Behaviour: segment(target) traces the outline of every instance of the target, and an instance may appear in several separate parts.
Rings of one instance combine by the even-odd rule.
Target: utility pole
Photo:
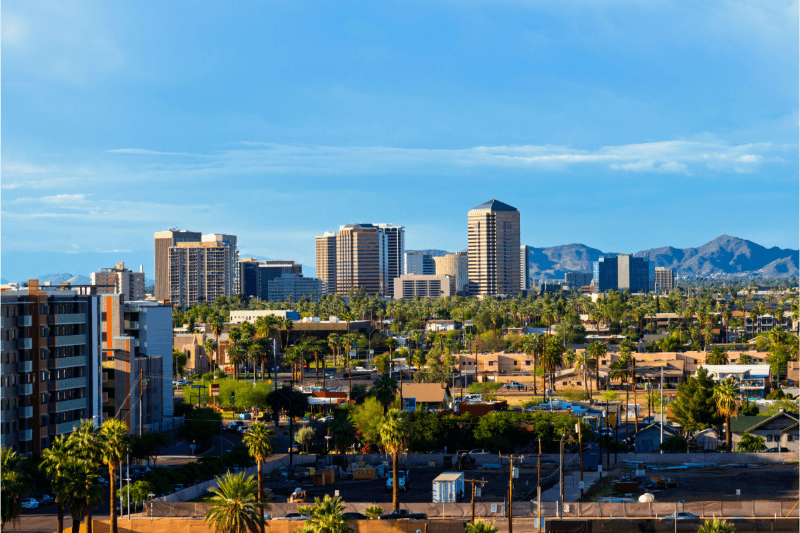
[[[510,455],[508,456],[499,456],[499,459],[509,459],[509,479],[508,502],[508,533],[513,533],[513,525],[512,521],[513,513],[513,485],[514,473],[513,460],[523,460],[524,456],[516,456]]]
[[[618,440],[618,427],[620,420],[620,408],[619,404],[616,415],[615,426],[615,465],[617,464],[618,456],[618,447],[619,449]],[[627,410],[627,403],[626,408]],[[627,428],[627,421],[626,426]]]
[[[139,389],[140,387],[139,410],[139,437],[142,438],[143,428],[143,420],[142,415],[143,411],[142,407],[143,395],[144,382],[143,373],[143,368],[140,368],[140,384]]]
[[[538,439],[539,449],[538,457],[537,462],[537,505],[538,525],[538,529],[540,532],[541,524],[541,454],[542,450],[541,445],[541,439]]]
[[[585,496],[584,495],[583,482],[584,482],[583,475],[583,466],[582,445],[581,424],[580,419],[576,425],[576,431],[578,435],[579,446],[580,468],[580,485],[581,483],[580,489],[581,497]]]
[[[626,426],[625,428],[626,444],[628,443],[629,435],[628,429],[629,423],[628,412],[629,414],[629,395],[630,387],[626,391],[626,409],[625,414]],[[638,405],[634,405],[635,417],[638,417]]]
[[[485,480],[465,479],[465,482],[471,483],[471,502],[472,518],[471,520],[474,524],[475,520],[475,496],[476,492],[475,485],[476,483],[480,483],[482,488],[486,482]]]
[[[563,511],[564,499],[564,440],[566,433],[566,426],[565,431],[560,440],[560,452],[559,450],[560,458],[559,468],[560,502],[559,515],[560,517]]]
[[[610,417],[609,404],[607,399],[606,401],[606,427],[608,435],[608,442],[606,448],[606,467],[610,469],[610,440],[611,432],[609,427],[610,421]],[[602,464],[602,457],[601,455],[600,460]]]
[[[662,446],[660,446],[660,453],[663,454],[663,428],[664,423],[663,402],[663,379],[664,381],[663,366],[661,369],[660,400],[660,425],[659,423],[660,429],[660,443]]]

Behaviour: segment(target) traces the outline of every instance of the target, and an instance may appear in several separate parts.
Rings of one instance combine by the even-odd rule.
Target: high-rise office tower
[[[0,298],[2,302],[2,338],[0,384],[2,388],[2,445],[25,455],[40,455],[56,436],[70,434],[81,419],[91,419],[97,427],[101,422],[101,373],[100,328],[101,316],[99,297],[92,286],[40,287],[37,279],[30,279],[26,288],[4,290]]]
[[[125,301],[131,301],[144,300],[145,296],[145,278],[140,265],[140,272],[135,272],[124,267],[124,262],[117,262],[116,268],[102,268],[95,272],[91,273],[91,284],[97,287],[97,294],[121,294]]]
[[[233,279],[231,267],[231,256],[233,252],[231,247],[221,242],[181,242],[174,246],[169,248],[169,268],[170,290],[169,297],[172,304],[184,307],[189,307],[201,301],[212,302],[222,296],[232,296]]]
[[[330,232],[326,232],[321,236],[315,237],[316,245],[316,277],[321,280],[326,294],[337,294],[337,283],[336,279],[337,275],[336,252],[336,233]]]
[[[406,252],[404,255],[405,259],[404,264],[404,272],[407,276],[409,274],[424,275],[436,275],[436,263],[431,255],[415,252]]]
[[[240,287],[238,266],[239,258],[239,254],[237,246],[237,237],[233,235],[219,234],[202,235],[202,242],[215,242],[227,246],[231,249],[231,265],[230,267],[232,280],[231,293],[234,294],[238,291]]]
[[[269,282],[278,278],[285,274],[290,274],[295,276],[302,277],[302,265],[291,261],[260,261],[255,258],[246,258],[239,262],[239,275],[241,284],[240,293],[248,297],[254,297],[266,301],[282,301],[286,298],[278,298],[270,293]],[[316,295],[321,295],[321,289]]]
[[[654,290],[659,293],[670,293],[674,288],[674,282],[675,274],[674,270],[661,267],[655,267],[654,272]]]
[[[385,294],[384,279],[384,254],[382,234],[377,227],[372,224],[349,224],[341,227],[336,236],[336,267],[337,271],[336,290],[339,295],[346,296],[352,291],[358,291],[363,287],[369,295]]]
[[[530,257],[530,247],[527,245],[520,245],[520,289],[525,291],[534,289],[533,279],[529,277]]]
[[[160,301],[169,299],[170,295],[170,278],[169,255],[169,249],[178,243],[183,242],[201,242],[201,233],[181,230],[172,228],[167,231],[155,232],[154,236],[155,244],[155,299]]]
[[[470,293],[478,295],[503,295],[516,296],[520,291],[520,215],[517,209],[496,200],[491,200],[470,210],[468,214],[468,249]]]
[[[463,294],[466,293],[469,283],[469,265],[468,256],[466,251],[462,251],[454,254],[450,254],[440,257],[433,257],[436,268],[435,275],[450,275],[455,281],[455,291]]]
[[[610,290],[637,292],[646,292],[650,289],[649,274],[649,260],[645,258],[636,258],[629,254],[622,254],[612,257],[600,257],[598,261],[593,263],[593,282],[595,292],[604,292]]]
[[[408,272],[405,272],[403,263],[405,250],[404,243],[404,238],[405,228],[388,223],[380,223],[375,225],[382,234],[383,265],[382,270],[382,294],[392,296],[394,292],[394,284],[393,280]],[[435,273],[435,267],[431,266],[431,274]]]

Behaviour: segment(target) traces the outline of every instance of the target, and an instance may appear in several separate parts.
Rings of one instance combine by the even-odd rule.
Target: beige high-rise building
[[[674,289],[674,280],[675,274],[674,270],[669,269],[662,267],[655,267],[654,272],[654,290],[659,293],[670,292]]]
[[[516,208],[495,200],[491,200],[470,210],[468,214],[468,249],[470,294],[479,295],[501,295],[516,296],[520,291],[520,214]]]
[[[456,253],[434,258],[436,270],[435,271],[436,275],[450,275],[455,281],[455,291],[462,293],[466,292],[469,281],[469,266],[468,255],[466,251],[462,251]]]
[[[337,274],[336,251],[336,233],[330,232],[326,232],[321,236],[316,236],[316,277],[321,280],[326,294],[335,294],[337,291]]]
[[[345,296],[349,294],[351,290],[357,291],[363,287],[369,295],[385,294],[385,288],[383,284],[382,266],[383,252],[381,248],[382,238],[378,228],[371,224],[349,224],[341,227],[336,236],[336,292],[340,295]]]
[[[220,242],[181,242],[169,248],[170,298],[171,304],[183,307],[189,307],[199,302],[204,301],[210,303],[222,296],[232,296],[233,280],[231,264],[232,247]]]
[[[99,271],[91,273],[91,284],[97,287],[97,294],[122,294],[124,301],[135,301],[144,300],[145,296],[145,278],[140,265],[140,272],[135,272],[124,267],[124,262],[117,262],[115,268],[101,268]]]
[[[201,242],[201,233],[181,230],[172,228],[167,231],[155,232],[154,236],[155,242],[155,291],[154,296],[156,300],[162,301],[170,298],[170,248],[181,242]]]

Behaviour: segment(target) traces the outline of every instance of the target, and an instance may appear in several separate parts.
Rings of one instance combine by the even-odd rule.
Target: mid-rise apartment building
[[[232,296],[233,277],[231,270],[231,260],[232,248],[222,243],[214,242],[182,242],[169,248],[170,293],[169,297],[171,304],[189,308],[199,302],[212,302],[221,296]]]
[[[232,294],[236,293],[240,287],[238,264],[239,262],[239,254],[237,244],[237,237],[233,235],[221,234],[210,234],[202,236],[201,242],[208,242],[215,243],[229,247],[231,250],[231,263],[230,267],[232,280],[231,291]]]
[[[323,283],[324,290],[326,294],[337,294],[337,286],[336,282],[337,278],[336,247],[336,233],[330,232],[326,232],[321,236],[315,237],[316,253],[316,275]]]
[[[117,262],[115,268],[101,268],[96,272],[90,273],[91,285],[97,287],[96,294],[121,294],[126,301],[144,300],[145,296],[145,277],[141,265],[138,273],[124,267],[124,262]]]
[[[447,275],[453,277],[455,281],[456,291],[463,294],[466,293],[469,283],[469,265],[468,256],[466,251],[462,251],[454,254],[450,254],[440,257],[434,257],[436,270],[435,275]]]
[[[521,291],[520,282],[521,271],[520,262],[520,214],[516,208],[496,200],[491,200],[470,210],[468,214],[468,250],[470,293],[478,295],[504,295],[515,296]]]
[[[172,427],[173,406],[172,307],[149,301],[125,302],[120,295],[102,295],[100,299],[101,309],[102,393],[102,411],[104,419],[117,418],[126,422],[133,433],[166,431]]]
[[[447,275],[427,275],[407,274],[394,279],[394,300],[413,300],[418,297],[422,299],[427,298],[433,299],[452,296],[456,294],[456,289],[455,278]]]
[[[271,301],[284,301],[290,298],[292,302],[296,302],[302,298],[317,302],[323,293],[323,285],[322,281],[318,279],[299,276],[293,273],[283,273],[278,277],[274,278],[268,282],[269,290],[269,296]]]
[[[269,282],[285,274],[289,274],[302,277],[302,265],[291,261],[260,261],[255,258],[244,258],[238,265],[240,284],[239,292],[245,296],[258,298],[263,301],[283,301],[269,293]]]
[[[436,274],[436,263],[431,255],[417,252],[406,252],[404,255],[404,265],[403,274],[432,275]]]
[[[654,285],[653,290],[659,293],[668,293],[674,289],[675,271],[673,270],[661,267],[655,267],[654,272]]]
[[[167,231],[159,232],[155,232],[154,236],[155,244],[155,291],[154,296],[156,300],[162,301],[170,298],[171,289],[170,278],[170,248],[175,246],[181,242],[201,242],[201,232],[184,231],[176,228],[172,228]]]
[[[71,433],[80,419],[93,419],[96,425],[101,422],[100,391],[101,374],[100,331],[101,318],[99,297],[91,286],[69,287],[40,287],[38,280],[31,279],[27,287],[3,291],[0,295],[2,306],[0,312],[2,372],[0,376],[2,388],[1,411],[2,446],[7,446],[23,454],[39,455],[56,436]]]

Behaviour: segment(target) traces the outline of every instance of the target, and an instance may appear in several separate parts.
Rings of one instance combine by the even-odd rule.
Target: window
[[[494,361],[489,361],[488,364],[490,366],[494,366]]]
[[[531,361],[525,361],[526,366],[530,366],[531,365]]]
[[[766,441],[768,442],[772,442],[773,438],[772,439],[772,435],[767,435],[766,437]]]
[[[786,438],[787,442],[791,442],[795,439],[793,439],[793,435],[789,433],[789,434],[786,435]]]

